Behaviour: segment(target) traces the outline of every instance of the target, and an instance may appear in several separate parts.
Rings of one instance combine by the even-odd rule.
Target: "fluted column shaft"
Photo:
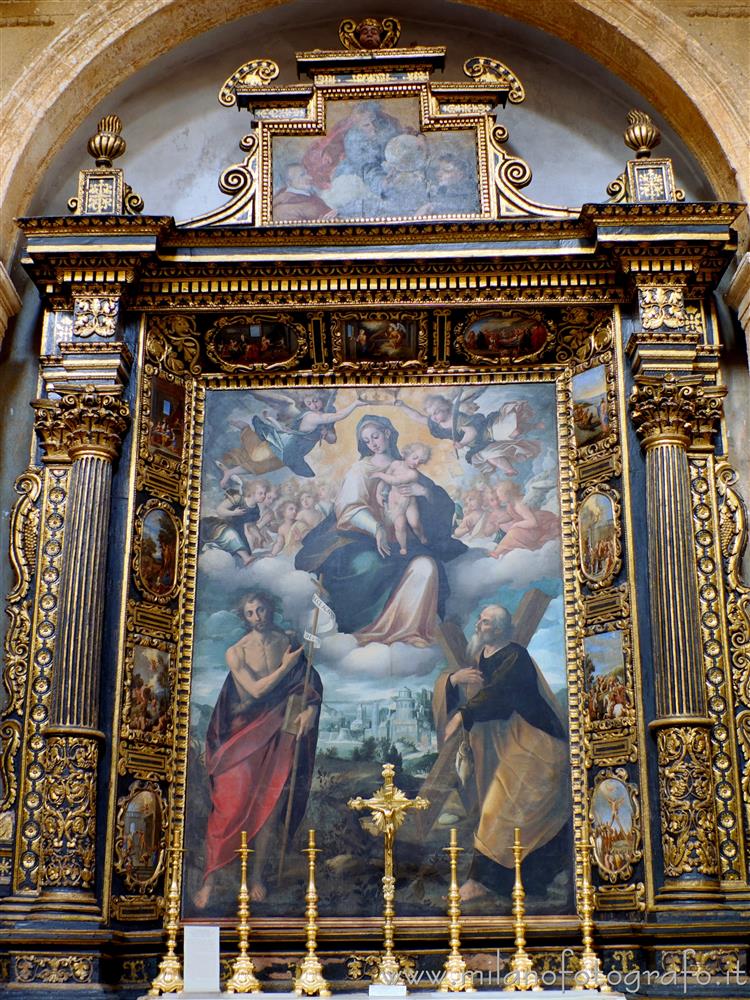
[[[645,450],[648,529],[648,555],[656,716],[651,728],[656,732],[664,877],[660,901],[691,906],[714,906],[721,900],[710,741],[700,633],[698,589],[694,551],[688,448],[697,436],[705,440],[721,410],[723,390],[704,385],[699,377],[676,378],[671,372],[666,377],[638,377],[631,401],[633,419]]]
[[[66,523],[50,722],[46,732],[46,779],[42,841],[42,894],[60,913],[83,912],[95,907],[96,795],[99,752],[102,735],[98,730],[100,674],[108,534],[113,463],[128,422],[128,409],[119,391],[88,386],[68,393],[60,401],[58,415],[62,425],[62,440],[72,463]]]

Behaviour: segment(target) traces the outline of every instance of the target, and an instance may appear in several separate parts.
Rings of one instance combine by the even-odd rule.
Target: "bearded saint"
[[[513,829],[520,827],[524,858],[543,847],[545,855],[558,852],[570,822],[568,743],[562,710],[540,671],[523,646],[511,641],[511,615],[500,605],[490,605],[481,611],[467,654],[477,665],[443,673],[437,680],[432,706],[440,740],[446,741],[463,726],[464,738],[458,755],[459,775],[465,784],[474,781],[480,814],[474,837],[474,853],[469,875],[459,891],[464,902],[492,893],[509,894],[514,883]]]

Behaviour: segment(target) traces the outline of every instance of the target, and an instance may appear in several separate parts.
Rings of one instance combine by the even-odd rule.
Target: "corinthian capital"
[[[690,445],[703,448],[710,447],[714,430],[722,412],[722,400],[727,391],[725,387],[706,385],[700,376],[678,377],[668,372],[664,377],[652,376],[642,376],[635,379],[635,388],[630,398],[631,416],[644,448],[648,449],[658,444],[673,443],[686,448]]]
[[[88,385],[79,389],[67,392],[62,398],[60,406],[66,446],[72,460],[88,455],[95,455],[112,462],[117,456],[123,436],[130,423],[129,408],[119,389],[103,388]]]
[[[61,410],[59,402],[48,399],[35,399],[30,403],[35,412],[35,430],[44,453],[42,461],[46,464],[66,464],[70,461],[64,438],[64,430],[61,418]]]

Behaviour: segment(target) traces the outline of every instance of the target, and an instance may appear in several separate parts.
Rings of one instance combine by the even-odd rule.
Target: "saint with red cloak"
[[[228,673],[211,716],[206,741],[206,766],[210,786],[211,806],[206,833],[206,855],[203,884],[193,899],[198,910],[208,907],[216,873],[234,860],[243,830],[255,851],[251,896],[256,902],[264,899],[263,869],[270,847],[285,835],[291,840],[304,816],[312,780],[323,682],[315,670],[309,669],[301,646],[294,650],[286,633],[273,624],[273,603],[267,595],[255,591],[245,596],[240,606],[248,629],[247,634],[227,651]],[[295,749],[298,739],[300,743],[295,770]],[[288,810],[290,791],[293,799]]]

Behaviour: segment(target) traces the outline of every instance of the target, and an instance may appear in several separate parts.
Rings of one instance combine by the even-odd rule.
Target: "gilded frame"
[[[168,817],[167,804],[157,781],[135,780],[131,784],[127,793],[118,799],[117,808],[115,845],[116,856],[115,869],[122,876],[127,887],[135,890],[140,894],[145,894],[155,887],[165,867],[167,848],[167,839]],[[138,878],[133,873],[132,867],[128,865],[129,855],[125,825],[127,810],[137,796],[144,793],[153,795],[159,810],[159,833],[156,845],[157,857],[151,874],[146,878]]]
[[[341,371],[364,372],[385,371],[395,368],[413,370],[421,369],[426,365],[428,357],[428,330],[429,318],[427,312],[415,310],[363,310],[359,311],[336,312],[331,315],[331,332],[334,366]],[[391,360],[386,358],[370,359],[351,359],[346,356],[345,327],[347,322],[369,321],[389,321],[403,324],[409,322],[416,322],[416,332],[415,357]]]
[[[310,330],[284,312],[271,313],[231,314],[220,317],[205,334],[206,351],[208,356],[220,369],[228,372],[241,371],[253,372],[262,371],[287,371],[298,367],[301,360],[307,356],[310,350]],[[217,338],[225,327],[242,322],[252,325],[267,322],[276,322],[290,329],[296,339],[296,347],[288,358],[270,362],[260,357],[257,361],[247,362],[231,362],[221,357],[216,345]]]
[[[382,73],[371,74],[358,74],[354,80],[345,83],[333,76],[317,75],[313,95],[300,114],[294,114],[291,109],[262,108],[259,101],[256,110],[258,134],[258,176],[257,189],[260,194],[259,225],[289,226],[299,225],[299,220],[273,219],[273,139],[280,136],[322,135],[326,133],[327,105],[329,101],[376,100],[382,98],[412,98],[418,101],[420,132],[475,131],[479,212],[473,213],[419,216],[420,221],[459,220],[476,220],[492,218],[497,198],[491,176],[489,146],[489,138],[495,126],[488,109],[482,108],[478,113],[472,108],[469,114],[442,113],[439,105],[430,93],[427,74],[420,80],[396,80],[384,82]],[[346,217],[342,220],[349,224],[381,222],[412,222],[415,218],[406,214],[384,217]]]
[[[170,725],[173,716],[176,676],[174,650],[174,644],[147,633],[131,632],[125,660],[124,687],[124,694],[121,712],[121,736],[134,743],[153,744],[159,746],[164,744],[164,734],[157,731],[145,732],[133,727],[131,721],[133,705],[132,693],[135,668],[136,648],[151,650],[166,657],[167,674],[169,685],[169,699],[165,714]]]
[[[621,505],[619,495],[611,486],[595,483],[584,490],[577,504],[577,528],[579,560],[579,573],[581,581],[592,591],[604,590],[610,586],[622,568],[622,546]],[[610,551],[606,554],[609,562],[598,575],[586,569],[587,556],[583,546],[583,532],[581,528],[581,515],[586,505],[596,496],[602,496],[609,504],[612,512],[613,528]]]
[[[453,342],[455,350],[473,365],[496,368],[509,365],[522,365],[541,358],[553,350],[556,339],[556,329],[546,314],[540,310],[524,309],[488,309],[472,311],[462,323],[457,325],[453,333]],[[510,353],[504,354],[499,350],[495,357],[479,353],[468,342],[469,330],[475,323],[490,319],[507,320],[533,320],[545,330],[545,337],[541,344],[533,349],[516,355]]]
[[[637,756],[635,728],[636,722],[635,696],[633,674],[632,645],[628,622],[610,621],[588,627],[582,641],[582,648],[585,652],[586,639],[593,637],[603,637],[609,634],[618,634],[621,645],[626,694],[629,701],[620,717],[592,720],[587,712],[585,731],[585,757],[587,766],[615,765],[635,761]],[[584,676],[583,684],[585,695],[590,696],[591,692]]]
[[[570,368],[564,365],[551,364],[523,370],[443,374],[438,378],[416,374],[385,373],[373,381],[364,373],[359,377],[335,375],[322,379],[302,373],[284,377],[284,389],[347,386],[378,395],[406,386],[469,386],[545,382],[554,382],[558,431],[559,482],[562,526],[561,549],[563,589],[563,625],[566,642],[570,736],[571,787],[575,846],[579,843],[584,807],[584,734],[581,720],[583,695],[577,658],[571,654],[579,641],[578,603],[580,599],[574,521],[574,453],[570,447]],[[238,375],[207,374],[196,381],[193,404],[194,421],[190,435],[192,449],[188,464],[189,470],[185,564],[181,617],[182,625],[177,654],[178,664],[175,741],[173,822],[184,838],[191,668],[194,637],[199,499],[207,391],[247,388],[247,380]],[[323,914],[320,919],[322,937],[339,934],[344,930],[374,940],[380,933],[379,917],[328,917]],[[417,929],[428,936],[440,936],[443,919],[436,917],[401,917],[396,920],[401,933]],[[497,918],[477,916],[463,918],[468,933],[487,933],[496,923]],[[278,926],[279,916],[254,917],[254,926],[271,931]],[[295,936],[302,934],[302,917],[284,917],[284,927]],[[575,895],[580,892],[580,853],[577,845],[574,865],[571,859]],[[555,917],[564,922],[567,917]]]
[[[613,884],[619,881],[626,881],[632,876],[634,867],[643,857],[642,845],[641,814],[637,787],[628,778],[628,771],[624,768],[616,768],[597,772],[590,794],[589,803],[590,842],[592,856],[602,879]],[[624,787],[629,802],[632,822],[633,844],[630,856],[622,858],[621,863],[615,867],[607,862],[607,852],[602,842],[597,840],[596,834],[597,828],[595,809],[596,796],[606,781],[617,782]],[[613,808],[613,816],[617,815]]]
[[[180,586],[183,539],[183,527],[173,505],[165,500],[152,498],[138,508],[135,517],[135,533],[132,568],[134,581],[138,589],[147,597],[158,604],[168,605],[177,596]],[[163,589],[155,589],[149,582],[143,550],[145,539],[145,522],[155,511],[162,511],[174,529],[175,547],[171,585]]]

